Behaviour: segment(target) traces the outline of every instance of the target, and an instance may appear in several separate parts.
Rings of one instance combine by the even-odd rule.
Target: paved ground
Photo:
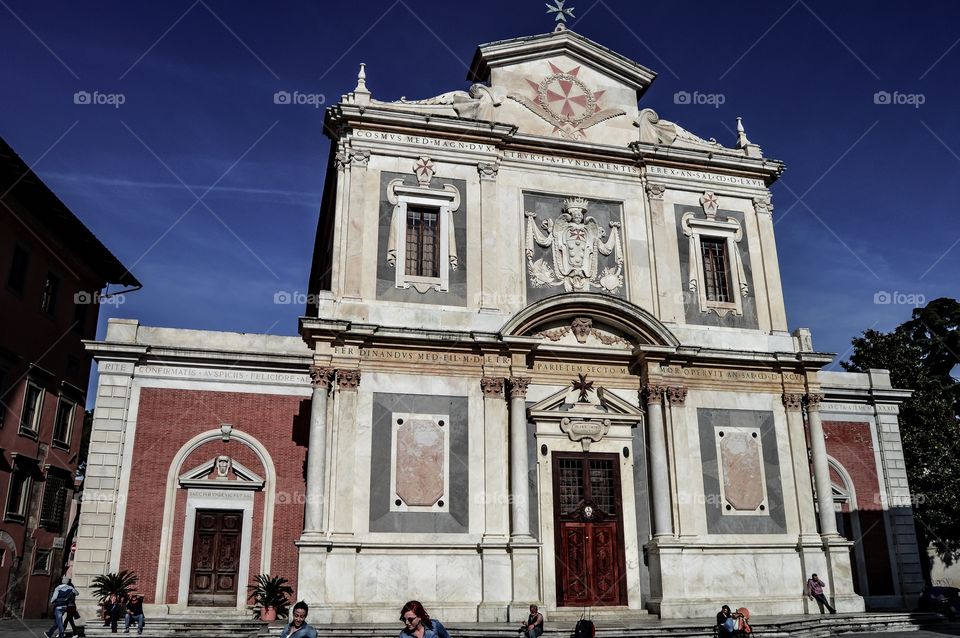
[[[938,627],[935,632],[930,630],[907,632],[871,633],[843,634],[844,638],[865,638],[869,637],[898,638],[936,638],[960,636],[960,623],[953,623]]]

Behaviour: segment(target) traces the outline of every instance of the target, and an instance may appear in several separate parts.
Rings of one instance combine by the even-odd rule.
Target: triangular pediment
[[[259,490],[265,485],[265,480],[254,472],[229,456],[220,455],[179,475],[178,482],[181,487]]]
[[[529,408],[530,416],[536,418],[550,417],[557,418],[571,417],[596,418],[607,418],[618,421],[639,421],[643,419],[643,413],[640,409],[618,395],[600,386],[589,392],[587,401],[579,401],[579,390],[571,386],[567,386],[537,403]]]

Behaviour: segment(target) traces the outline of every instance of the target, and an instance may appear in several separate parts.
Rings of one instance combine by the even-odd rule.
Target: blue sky
[[[393,0],[356,3],[190,0],[155,3],[0,0],[0,36],[4,44],[0,134],[145,285],[143,289],[101,310],[100,337],[108,316],[133,317],[148,325],[295,335],[302,305],[274,305],[276,291],[305,292],[329,143],[322,133],[323,106],[273,104],[276,90],[324,96],[328,105],[355,86],[358,63],[367,63],[367,84],[377,99],[419,98],[466,87],[466,67],[479,43],[550,31],[553,25],[541,0],[475,3]],[[584,0],[576,3],[570,28],[660,73],[641,104],[701,135],[732,145],[736,116],[743,116],[749,138],[788,167],[773,188],[774,218],[790,328],[811,327],[817,350],[847,354],[851,338],[868,328],[888,330],[908,318],[916,300],[958,295],[960,155],[957,74],[960,58],[960,3],[855,1],[636,2]],[[710,104],[676,104],[678,91],[713,97]],[[75,104],[76,92],[87,92],[97,104]]]

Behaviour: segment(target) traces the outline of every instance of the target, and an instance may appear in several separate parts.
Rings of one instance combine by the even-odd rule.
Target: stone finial
[[[361,105],[366,105],[370,103],[371,94],[366,85],[365,63],[361,63],[357,78],[357,85],[352,93],[354,102]]]
[[[335,377],[335,369],[329,367],[315,366],[311,366],[309,373],[313,387],[323,389],[329,389]]]
[[[504,378],[500,377],[482,377],[480,382],[484,398],[504,398]]]
[[[531,380],[530,378],[518,377],[510,377],[510,394],[511,398],[525,398],[527,393],[527,388]]]
[[[735,148],[740,149],[744,148],[751,144],[745,133],[744,127],[742,123],[742,118],[738,116],[736,119],[737,120],[737,124],[736,128],[737,132],[737,140]]]
[[[802,407],[803,394],[799,393],[783,393],[782,400],[785,407],[788,411],[793,410],[800,410]]]
[[[684,405],[688,389],[684,386],[669,386],[667,389],[667,395],[671,405],[676,405],[680,406]]]
[[[336,372],[336,378],[338,385],[338,389],[341,391],[357,391],[360,381],[361,374],[360,370],[352,370],[338,369]]]

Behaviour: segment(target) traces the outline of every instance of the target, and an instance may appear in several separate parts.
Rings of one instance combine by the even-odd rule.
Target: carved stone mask
[[[574,318],[571,327],[572,331],[579,343],[585,343],[592,329],[592,320],[588,318]]]

